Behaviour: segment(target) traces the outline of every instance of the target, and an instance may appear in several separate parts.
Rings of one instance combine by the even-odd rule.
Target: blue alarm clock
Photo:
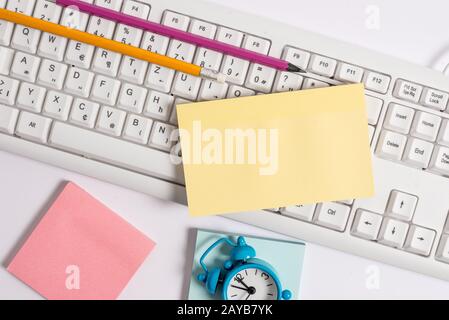
[[[245,237],[239,236],[236,244],[226,237],[221,238],[212,244],[202,255],[199,262],[204,272],[198,275],[198,280],[204,284],[207,291],[214,297],[221,284],[222,296],[224,300],[290,300],[292,295],[289,290],[282,290],[281,282],[274,268],[268,263],[260,259],[255,258],[256,252],[254,248],[246,244]],[[232,247],[230,258],[224,263],[223,268],[216,267],[209,270],[204,262],[209,253],[222,243],[224,243]]]

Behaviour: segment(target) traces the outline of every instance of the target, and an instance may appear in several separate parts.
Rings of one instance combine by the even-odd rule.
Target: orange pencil
[[[95,46],[129,56],[178,71],[195,76],[199,76],[216,80],[220,82],[225,82],[226,76],[221,73],[211,69],[201,67],[197,65],[189,63],[166,56],[155,53],[136,47],[81,31],[56,24],[4,9],[0,9],[0,19],[5,20],[32,28]]]

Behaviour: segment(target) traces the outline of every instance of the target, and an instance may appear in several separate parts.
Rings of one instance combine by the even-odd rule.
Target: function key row
[[[284,51],[283,58],[301,68],[306,69],[311,72],[325,77],[332,78],[343,82],[356,83],[364,83],[367,90],[383,94],[386,94],[390,85],[391,77],[387,75],[373,71],[364,69],[360,67],[343,62],[324,56],[310,53],[303,50],[288,46]]]

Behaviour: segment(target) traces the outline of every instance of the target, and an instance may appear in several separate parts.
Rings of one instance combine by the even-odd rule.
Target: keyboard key
[[[48,118],[28,112],[22,111],[19,116],[19,118],[15,133],[20,137],[30,140],[42,143],[46,143],[52,120]]]
[[[94,52],[94,46],[70,40],[68,46],[65,59],[65,62],[72,65],[83,68],[88,69],[90,66]]]
[[[355,236],[369,240],[376,240],[382,223],[383,218],[381,215],[360,209],[358,209],[352,226],[351,233]]]
[[[342,204],[334,203],[328,202],[330,203],[323,203],[318,205],[316,213],[314,217],[314,222],[319,225],[332,229],[339,231],[344,231],[349,215],[350,211],[350,207]]]
[[[162,20],[162,24],[163,24],[170,27],[184,31],[187,31],[188,25],[189,27],[190,18],[184,15],[179,14],[171,11],[165,10],[164,15]]]
[[[303,83],[302,89],[312,89],[329,87],[330,86],[328,83],[310,78],[305,78],[304,82]]]
[[[437,259],[446,263],[449,263],[449,235],[447,234],[443,234],[441,237],[438,248],[436,253],[436,257]]]
[[[166,94],[155,91],[151,91],[149,92],[145,107],[144,114],[152,118],[153,118],[165,121],[169,118],[171,110],[172,110],[174,101],[174,97],[170,94]]]
[[[147,94],[147,89],[141,87],[126,83],[121,88],[118,101],[118,107],[122,109],[137,113],[141,112],[145,103],[146,98]]]
[[[172,124],[177,126],[178,124],[177,117],[176,106],[179,105],[189,103],[191,103],[191,101],[184,99],[178,97],[178,98],[175,99],[173,110],[172,110],[169,122]]]
[[[125,25],[126,24],[118,24],[117,29],[115,33],[114,40],[119,42],[137,47],[140,45],[143,34],[143,30]]]
[[[396,97],[400,99],[405,100],[416,103],[419,101],[423,88],[422,86],[403,80],[398,80],[397,79],[395,88],[393,94]]]
[[[228,91],[227,98],[235,98],[248,96],[252,96],[256,94],[254,91],[246,88],[234,85],[231,85]]]
[[[376,125],[378,121],[380,114],[382,110],[383,102],[383,100],[370,96],[366,95],[365,98],[366,102],[366,106],[368,121],[368,123],[372,125]]]
[[[430,166],[431,169],[435,171],[445,175],[449,175],[449,148],[440,146],[436,146],[432,158]]]
[[[95,55],[92,66],[93,71],[101,73],[108,76],[115,77],[117,74],[121,59],[121,54],[99,48],[98,48]]]
[[[149,144],[153,147],[166,151],[170,151],[171,148],[175,141],[173,141],[172,133],[176,128],[173,126],[160,122],[155,122],[151,135]]]
[[[224,27],[220,26],[221,27],[218,27],[216,39],[217,40],[224,43],[235,46],[240,47],[242,43],[244,36],[245,35],[241,32]]]
[[[256,37],[252,35],[247,35],[244,39],[243,48],[252,51],[256,52],[261,54],[268,55],[270,49],[271,43],[269,40],[264,39]]]
[[[184,73],[178,72],[176,75],[172,91],[173,91],[173,94],[190,100],[194,100],[197,98],[199,90],[201,83],[201,78],[190,75]]]
[[[201,101],[212,100],[223,99],[227,96],[226,95],[228,88],[228,84],[226,83],[221,83],[211,80],[207,79],[202,81],[202,83],[199,94],[199,98],[197,98]]]
[[[196,19],[193,19],[191,23],[189,28],[189,32],[206,38],[213,39],[214,39],[216,33],[217,27],[216,25],[200,20]]]
[[[46,100],[44,104],[43,113],[51,117],[59,120],[66,121],[68,117],[73,97],[68,95],[53,91],[50,91],[47,95]]]
[[[17,106],[23,109],[26,109],[30,111],[37,112],[41,112],[43,102],[45,97],[46,89],[29,83],[22,82],[18,93],[16,102]]]
[[[2,76],[0,76],[0,103],[2,104],[13,105],[19,88],[19,81],[15,80]]]
[[[111,10],[118,11],[119,11],[122,5],[122,1],[124,0],[95,0],[95,5],[106,8]]]
[[[12,11],[31,16],[33,9],[35,5],[35,0],[8,0],[6,7],[6,9]]]
[[[369,143],[371,144],[372,141],[374,136],[375,130],[375,128],[373,126],[369,125],[368,127],[368,131]]]
[[[65,51],[67,46],[68,40],[67,38],[58,36],[45,32],[42,35],[37,52],[38,55],[47,58],[54,60],[61,61],[63,60]]]
[[[194,64],[211,69],[218,71],[220,67],[223,56],[223,54],[209,49],[203,48],[199,48],[197,51],[194,61]]]
[[[115,105],[120,86],[120,82],[111,78],[106,77],[101,75],[97,75],[94,82],[92,91],[91,98],[95,101],[106,104],[111,106]]]
[[[240,85],[243,85],[245,79],[247,74],[249,65],[249,61],[241,59],[226,55],[222,66],[221,70],[227,77],[227,81]]]
[[[71,7],[66,7],[64,9],[60,23],[62,25],[70,28],[75,29],[82,31],[85,31],[89,19],[89,15],[81,12],[75,8]]]
[[[149,32],[145,32],[143,38],[142,45],[141,43],[141,48],[152,52],[164,55],[167,51],[169,43],[170,43],[169,38],[155,33]]]
[[[36,53],[40,35],[41,32],[35,29],[34,29],[20,25],[16,25],[12,38],[11,43],[11,47],[19,50],[32,53]]]
[[[300,89],[304,79],[301,75],[294,73],[283,71],[284,72],[279,72],[276,78],[274,87],[274,91],[277,92],[295,91]]]
[[[416,196],[406,193],[394,190],[390,194],[386,211],[387,214],[396,218],[407,221],[411,221],[412,218],[415,211],[418,200]]]
[[[94,74],[92,73],[76,67],[71,67],[68,73],[65,85],[64,90],[70,93],[84,97],[88,98],[94,78]]]
[[[448,93],[436,90],[435,89],[425,88],[422,95],[421,102],[423,104],[428,107],[435,108],[433,109],[440,110],[446,110],[447,104],[449,99],[449,95]]]
[[[136,84],[142,85],[144,81],[145,75],[149,64],[145,61],[139,60],[131,57],[125,56],[122,61],[118,77],[123,80],[135,83]]]
[[[415,111],[411,108],[396,104],[392,103],[389,107],[385,118],[384,127],[387,129],[402,133],[407,134],[410,130]]]
[[[173,164],[170,158],[170,154],[111,137],[92,131],[79,128],[60,122],[56,122],[50,135],[49,142],[52,146],[88,157],[93,159],[97,159],[121,167],[128,168],[135,171],[154,176],[178,183],[184,184],[184,176],[182,170],[182,166],[177,166]]]
[[[187,62],[192,62],[196,48],[195,45],[184,42],[174,39],[170,41],[169,50],[168,48],[167,56],[180,60]]]
[[[404,156],[404,160],[413,166],[422,169],[424,169],[428,167],[431,157],[433,149],[433,144],[420,139],[410,138],[407,144]]]
[[[413,224],[410,228],[406,241],[405,245],[405,249],[410,252],[421,255],[425,256],[429,256],[431,251],[436,233],[434,230],[429,229],[414,225]]]
[[[72,108],[69,121],[75,124],[89,128],[94,128],[98,112],[100,107],[99,104],[86,100],[80,98],[76,98],[74,102]]]
[[[105,38],[110,39],[112,39],[116,23],[112,21],[104,18],[95,16],[91,16],[88,24],[86,32]]]
[[[126,112],[111,107],[103,106],[100,111],[100,113],[97,122],[96,129],[104,133],[109,134],[115,136],[120,136],[123,128],[126,116]]]
[[[0,131],[3,132],[10,134],[13,134],[15,129],[16,124],[19,113],[20,112],[16,109],[2,105],[0,105]]]
[[[150,6],[146,4],[132,0],[125,0],[122,8],[122,12],[126,14],[146,20],[147,19],[150,12]]]
[[[302,50],[291,47],[286,47],[284,50],[282,57],[285,60],[297,66],[302,69],[306,69],[309,63],[310,57],[310,53],[307,52]]]
[[[275,69],[258,64],[252,64],[250,68],[249,74],[246,83],[246,87],[260,92],[267,93],[271,92],[271,89],[273,85],[276,73]]]
[[[392,247],[398,248],[402,248],[404,244],[407,234],[409,227],[407,223],[389,218],[385,218],[383,221],[380,232],[379,242]]]
[[[55,62],[46,59],[42,61],[37,80],[38,83],[58,90],[62,89],[63,84],[67,71],[67,65]]]
[[[345,63],[339,63],[337,67],[337,70],[334,78],[343,82],[355,83],[359,83],[361,82],[363,77],[364,71],[362,68],[352,65]]]
[[[389,131],[383,130],[380,135],[378,145],[377,144],[376,154],[383,158],[387,158],[388,159],[397,161],[401,160],[404,149],[407,141],[407,137],[401,134]]]
[[[33,13],[33,17],[50,22],[55,23],[59,23],[59,21],[62,11],[62,7],[53,3],[49,1],[41,1],[41,0],[37,2]]]
[[[0,45],[7,46],[11,45],[10,44],[11,39],[14,27],[14,24],[10,22],[4,20],[0,20]]]
[[[441,122],[441,117],[424,112],[418,111],[416,114],[411,134],[416,137],[431,141],[435,141],[436,137],[437,137]]]
[[[337,65],[337,61],[333,59],[326,57],[314,54],[311,58],[310,64],[308,69],[312,72],[326,77],[330,77],[334,76],[335,70]]]
[[[12,77],[24,80],[30,82],[35,82],[41,59],[35,56],[27,54],[20,52],[16,52],[12,65],[10,73]]]
[[[438,143],[447,146],[449,146],[449,120],[447,119],[443,119],[441,127],[437,140]]]
[[[282,209],[281,210],[281,214],[292,218],[308,221],[312,221],[313,216],[316,208],[316,204],[312,204],[308,205],[299,205],[286,207]]]
[[[135,115],[129,114],[126,122],[123,137],[128,140],[142,144],[147,144],[151,130],[153,122],[151,119],[145,118]]]
[[[377,73],[372,71],[368,71],[366,74],[364,82],[365,84],[366,89],[385,94],[388,90],[391,79],[390,77],[382,74]]]
[[[10,69],[14,56],[14,50],[8,48],[2,47],[0,47],[0,58],[1,56],[0,63],[0,74],[9,75]]]
[[[168,93],[170,90],[173,82],[175,71],[172,69],[167,68],[152,64],[146,78],[145,85],[150,88],[163,92]]]

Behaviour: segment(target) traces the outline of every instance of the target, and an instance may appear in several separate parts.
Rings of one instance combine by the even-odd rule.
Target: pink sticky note
[[[68,183],[62,192],[34,230],[8,267],[8,271],[48,299],[116,299],[126,285],[155,245],[151,240],[97,200],[73,183]]]

